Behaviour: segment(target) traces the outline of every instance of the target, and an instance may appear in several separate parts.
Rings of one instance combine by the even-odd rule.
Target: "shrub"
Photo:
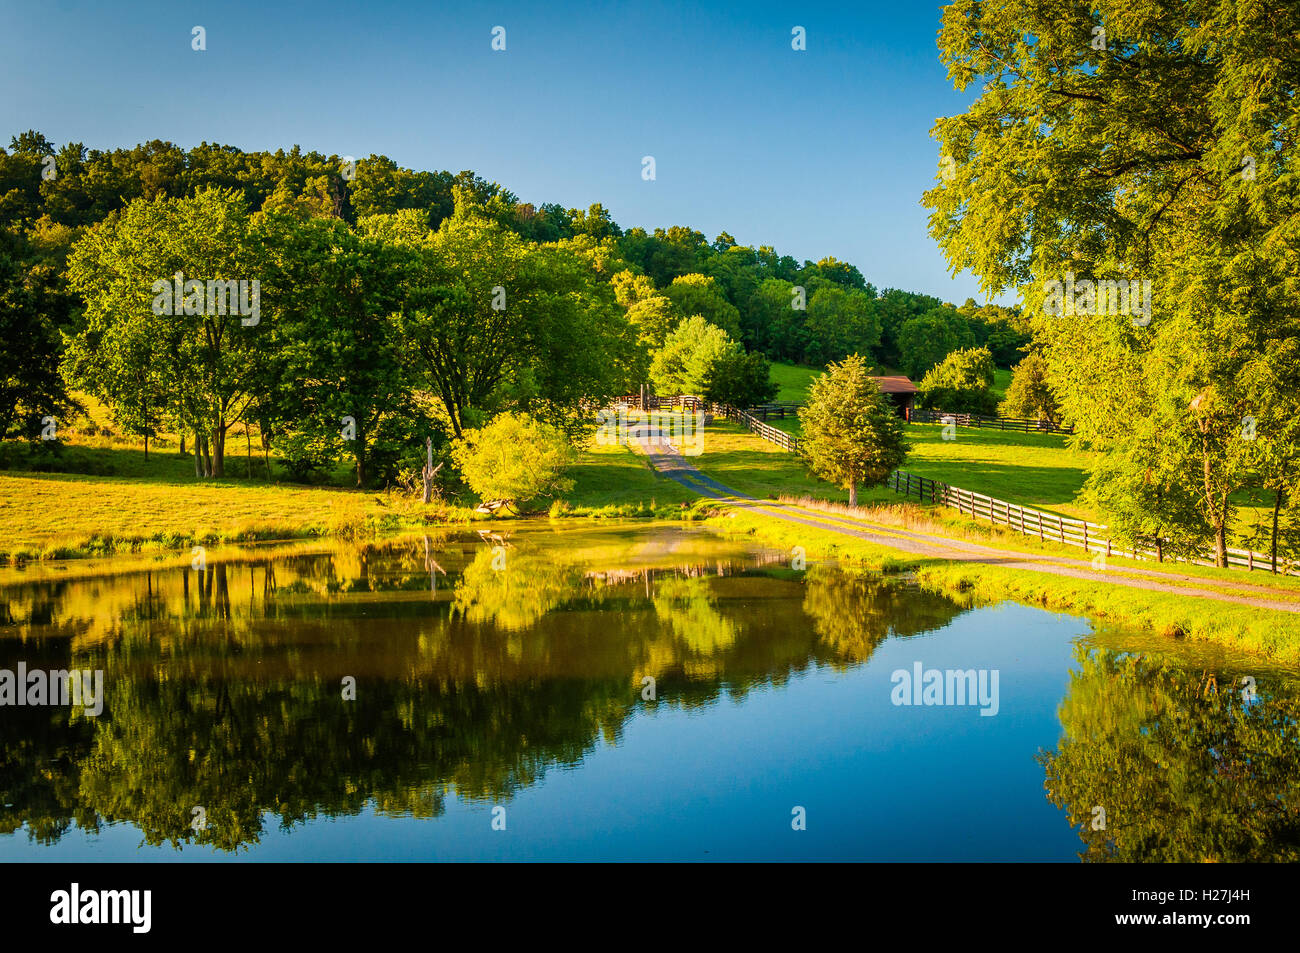
[[[574,483],[562,475],[577,460],[574,448],[562,430],[525,414],[504,412],[483,427],[465,432],[463,437],[453,443],[452,457],[466,483],[484,501],[528,502],[541,497],[571,490]]]

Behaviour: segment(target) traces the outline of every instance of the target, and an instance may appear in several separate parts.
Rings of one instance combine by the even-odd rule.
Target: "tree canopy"
[[[968,111],[936,122],[943,171],[923,201],[931,209],[930,228],[955,269],[971,269],[990,295],[1016,288],[1026,303],[1062,415],[1076,429],[1076,442],[1103,451],[1089,482],[1094,495],[1126,535],[1157,532],[1190,544],[1213,543],[1218,565],[1226,563],[1226,531],[1240,495],[1271,484],[1267,470],[1289,454],[1262,448],[1291,439],[1276,423],[1289,417],[1281,382],[1300,331],[1300,179],[1295,169],[1300,123],[1300,7],[1286,0],[1121,3],[1112,0],[1063,12],[1024,0],[998,4],[959,0],[945,8],[939,50],[956,89],[980,88]],[[1246,426],[1248,420],[1273,422],[1266,432]],[[1294,506],[1294,494],[1284,488],[1282,507]]]

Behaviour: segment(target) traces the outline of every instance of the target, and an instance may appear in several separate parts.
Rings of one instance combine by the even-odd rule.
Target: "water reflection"
[[[1300,696],[1295,679],[1220,674],[1197,667],[1177,667],[1164,660],[1080,646],[1069,690],[1059,710],[1064,733],[1057,750],[1041,754],[1049,799],[1066,811],[1084,843],[1083,860],[1122,861],[1157,860],[1175,862],[1300,860]]]
[[[630,718],[647,705],[640,693],[646,675],[657,681],[657,707],[700,712],[817,669],[838,673],[863,667],[885,642],[943,630],[968,609],[945,596],[822,565],[800,574],[784,568],[783,557],[675,529],[530,531],[490,540],[459,532],[314,553],[213,561],[204,572],[174,569],[81,580],[44,581],[0,589],[0,667],[104,669],[108,701],[99,719],[63,708],[0,708],[0,832],[26,831],[37,843],[54,844],[75,826],[92,832],[122,821],[139,829],[146,844],[206,844],[230,851],[259,844],[268,824],[297,829],[317,818],[376,813],[431,818],[443,815],[449,798],[498,803],[537,783],[553,769],[581,765],[599,745],[618,745]],[[1199,690],[1195,672],[1085,645],[1059,713],[1064,732],[1058,750],[1041,754],[1049,796],[1082,831],[1086,859],[1294,859],[1297,838],[1295,681],[1272,680],[1249,707]],[[1107,831],[1087,827],[1097,804],[1109,805]],[[343,699],[344,678],[356,679],[355,701]],[[207,827],[193,829],[193,808],[203,807]]]

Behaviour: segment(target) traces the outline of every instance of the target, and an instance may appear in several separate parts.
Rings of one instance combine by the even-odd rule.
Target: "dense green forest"
[[[37,437],[76,412],[71,394],[88,392],[108,405],[121,431],[143,437],[166,432],[192,438],[199,475],[223,476],[224,443],[232,428],[259,433],[263,451],[285,461],[292,475],[303,478],[346,458],[363,485],[390,480],[400,465],[418,458],[426,434],[444,444],[502,411],[521,410],[573,431],[584,425],[583,403],[650,386],[744,404],[772,398],[768,360],[819,366],[855,353],[918,379],[955,350],[986,348],[1002,368],[1018,362],[1029,335],[1017,312],[996,306],[948,305],[931,296],[872,286],[857,267],[830,257],[800,263],[768,246],[744,247],[724,231],[712,242],[690,227],[622,228],[599,203],[585,211],[529,202],[475,174],[407,170],[382,155],[355,160],[294,149],[268,153],[206,143],[188,150],[163,141],[102,152],[73,142],[57,148],[38,132],[25,132],[0,153],[0,438]]]

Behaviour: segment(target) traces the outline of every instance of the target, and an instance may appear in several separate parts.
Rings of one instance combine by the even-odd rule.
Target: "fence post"
[[[1088,523],[1085,519],[1082,524],[1083,547],[1087,553],[1089,551],[1088,532]]]
[[[1043,515],[1041,511],[1037,511],[1038,529],[1039,530],[1040,542],[1044,542],[1044,537],[1042,515]]]

